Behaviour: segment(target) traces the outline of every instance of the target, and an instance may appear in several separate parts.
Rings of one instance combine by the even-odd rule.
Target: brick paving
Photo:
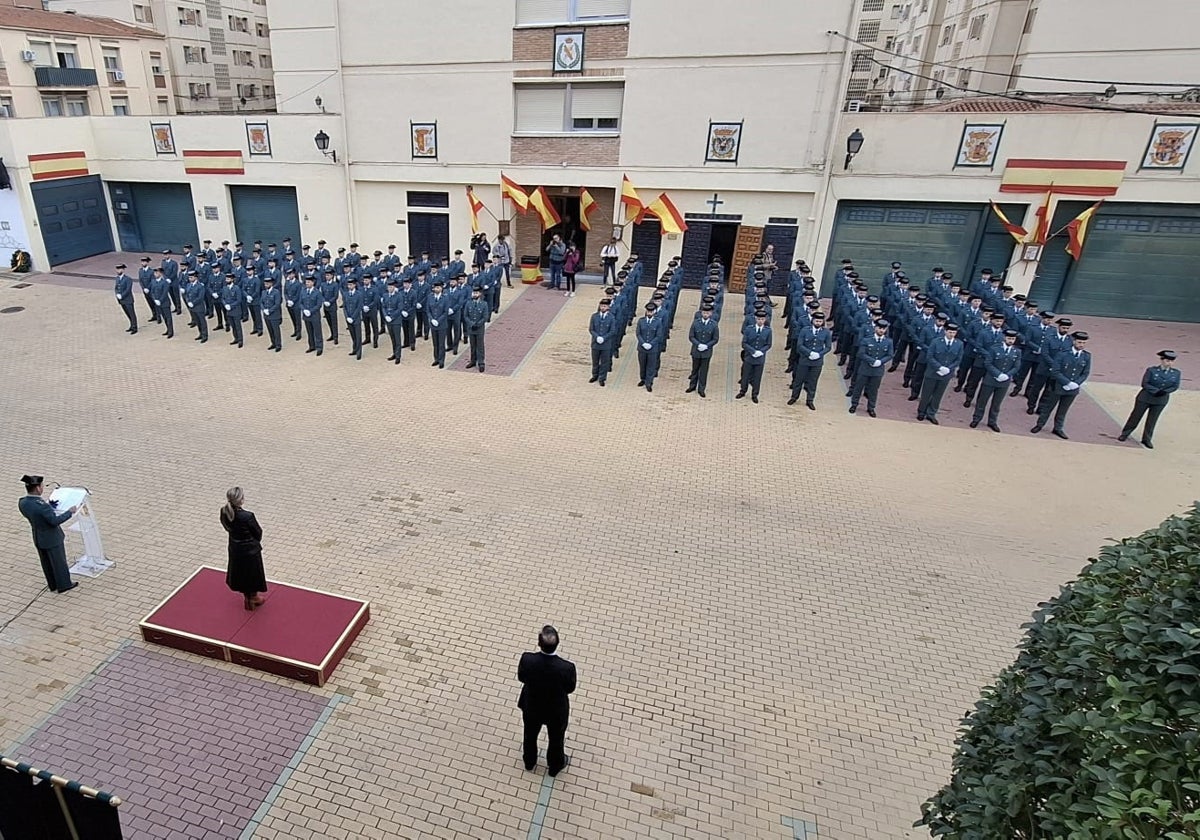
[[[246,675],[215,670],[190,659],[176,658],[134,647],[120,653],[13,751],[28,763],[120,795],[123,833],[128,838],[238,837],[327,704],[323,698]]]
[[[509,376],[516,372],[543,335],[550,323],[558,316],[567,300],[562,293],[549,292],[539,287],[528,286],[523,288],[504,289],[501,296],[501,312],[493,317],[485,331],[485,343],[486,375]],[[469,346],[465,344],[449,369],[467,372],[470,355]],[[474,368],[470,373],[478,373]]]
[[[257,336],[244,350],[142,332],[129,337],[107,287],[95,292],[41,283],[20,290],[0,284],[0,307],[25,307],[0,317],[0,420],[8,432],[0,458],[13,497],[0,520],[0,626],[0,745],[14,744],[136,631],[136,622],[200,564],[222,565],[226,539],[216,517],[227,487],[240,483],[264,530],[268,576],[372,601],[372,620],[329,684],[317,690],[180,653],[170,655],[208,685],[227,675],[285,687],[322,704],[341,700],[293,768],[256,770],[256,793],[280,785],[253,830],[254,838],[523,838],[538,824],[540,838],[914,838],[919,803],[945,781],[957,720],[1012,655],[1022,622],[1108,539],[1139,532],[1200,495],[1200,392],[1181,391],[1163,416],[1154,451],[851,417],[832,378],[825,379],[815,412],[787,408],[782,353],[771,355],[762,405],[732,400],[737,344],[732,325],[717,348],[706,401],[685,393],[688,343],[676,325],[654,393],[636,388],[636,353],[620,358],[605,390],[588,384],[587,325],[598,290],[568,300],[513,376],[452,376],[430,368],[427,344],[396,368],[372,351],[360,364],[337,352],[316,360],[292,349],[274,355]],[[30,470],[91,488],[113,569],[64,595],[45,594],[26,523],[16,514],[17,476]],[[556,623],[581,676],[567,742],[574,761],[543,796],[545,771],[523,772],[515,663],[546,620]],[[1099,381],[1087,390],[1111,415],[1126,413],[1136,387]],[[1123,353],[1089,322],[1097,356]],[[111,780],[127,770],[119,760],[100,783],[128,796]]]

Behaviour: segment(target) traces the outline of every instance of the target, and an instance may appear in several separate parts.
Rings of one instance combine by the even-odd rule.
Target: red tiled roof
[[[7,6],[0,6],[0,29],[16,29],[28,31],[130,38],[146,38],[163,39],[162,35],[153,30],[106,18]]]
[[[1044,101],[1044,94],[1040,101],[1030,101],[997,97],[983,97],[953,100],[914,109],[920,112],[955,113],[1005,113],[1036,112],[1049,113],[1078,112],[1097,109],[1079,107],[1083,105],[1105,105],[1092,100],[1076,103],[1067,98],[1057,101]],[[1194,112],[1200,107],[1197,103],[1189,102],[1171,101],[1165,102],[1159,101],[1134,105],[1119,103],[1110,106],[1116,111],[1124,107],[1129,107],[1158,112]]]

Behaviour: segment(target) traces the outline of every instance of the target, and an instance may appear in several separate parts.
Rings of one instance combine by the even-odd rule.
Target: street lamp
[[[337,160],[337,154],[335,150],[329,150],[330,138],[322,129],[315,136],[314,141],[319,151],[324,155],[331,158],[336,164]]]
[[[861,151],[865,137],[857,127],[848,138],[846,146],[847,152],[844,164],[844,169],[848,169],[853,158]]]

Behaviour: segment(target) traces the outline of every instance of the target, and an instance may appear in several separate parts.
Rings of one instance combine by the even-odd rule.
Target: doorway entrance
[[[727,275],[732,262],[739,224],[735,223],[713,223],[709,251],[709,263],[714,258],[719,258]]]
[[[551,201],[561,220],[560,223],[543,232],[541,238],[541,266],[544,268],[549,266],[549,258],[546,249],[554,235],[558,234],[566,244],[574,241],[581,254],[586,254],[586,244],[587,232],[580,228],[578,222],[580,210],[580,202],[578,196],[559,196],[551,195]]]

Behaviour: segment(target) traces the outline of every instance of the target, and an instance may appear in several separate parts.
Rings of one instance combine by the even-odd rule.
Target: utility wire
[[[870,59],[873,63],[883,68],[917,77],[954,90],[1012,101],[1057,106],[1063,106],[1078,109],[1097,111],[1173,117],[1200,118],[1200,113],[1194,113],[1136,108],[1058,101],[1005,93],[989,92],[962,86],[883,63],[875,59]]]
[[[16,620],[22,615],[43,595],[49,591],[48,587],[40,590],[37,595],[16,613],[3,623],[0,627],[0,633],[2,633]]]
[[[1014,78],[1093,85],[1132,87],[1172,87],[1188,89],[1200,88],[1200,82],[1187,83],[1179,82],[1140,82],[1086,79],[1020,74]],[[832,34],[847,41],[871,50],[880,52],[906,60],[911,57],[853,38],[833,29]],[[971,69],[972,71],[988,75],[1010,78],[1012,74],[966,67],[937,61],[918,60],[918,64],[944,67],[959,70]]]

